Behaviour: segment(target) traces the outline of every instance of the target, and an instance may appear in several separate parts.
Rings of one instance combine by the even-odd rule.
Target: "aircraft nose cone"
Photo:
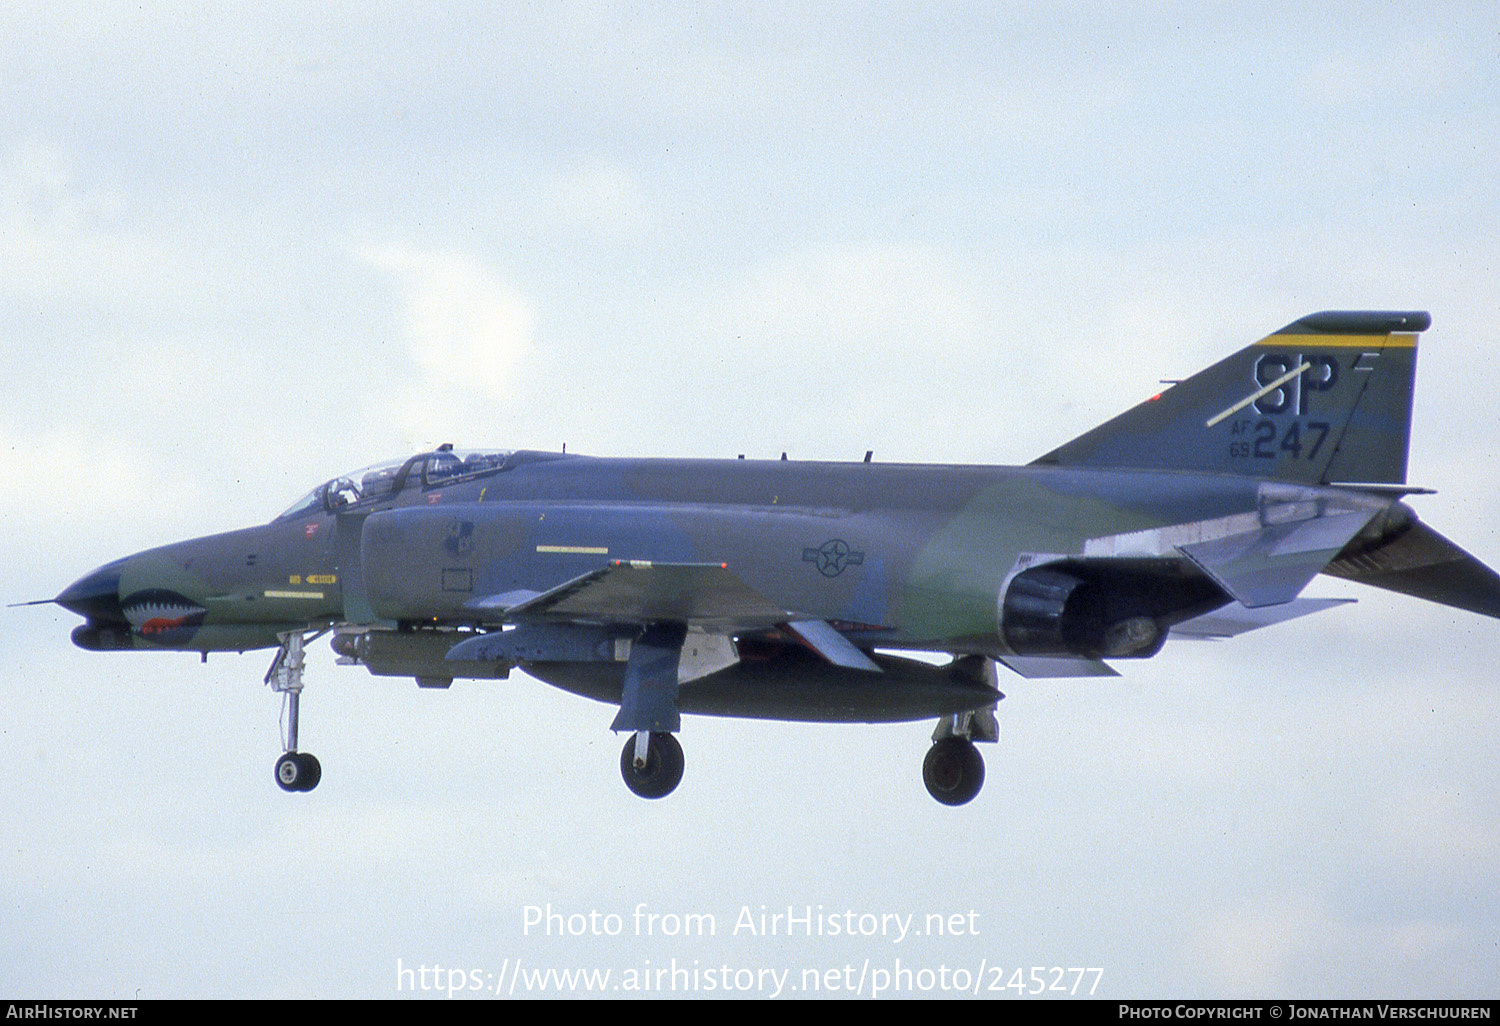
[[[119,589],[120,569],[125,560],[120,560],[101,567],[79,579],[57,596],[56,603],[94,623],[117,623],[122,624],[127,623],[118,593]]]

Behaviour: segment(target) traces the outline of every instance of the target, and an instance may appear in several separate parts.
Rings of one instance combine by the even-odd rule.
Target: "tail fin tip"
[[[1425,311],[1334,311],[1314,313],[1301,318],[1276,333],[1285,334],[1376,335],[1403,332],[1421,333],[1431,326],[1431,315]]]

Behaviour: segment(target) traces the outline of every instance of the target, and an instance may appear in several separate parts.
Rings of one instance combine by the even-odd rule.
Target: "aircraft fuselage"
[[[1262,506],[1266,482],[1240,475],[1029,467],[941,466],[734,460],[642,460],[518,453],[512,466],[474,480],[426,488],[415,482],[383,500],[332,510],[321,507],[273,523],[152,549],[105,566],[77,583],[58,600],[90,620],[80,631],[86,647],[215,651],[274,647],[279,633],[321,624],[458,625],[482,623],[474,600],[509,593],[542,593],[610,561],[723,565],[774,605],[838,625],[869,646],[1000,653],[1000,591],[1025,555],[1081,556],[1091,540],[1254,513]],[[1301,488],[1310,502],[1337,489]]]

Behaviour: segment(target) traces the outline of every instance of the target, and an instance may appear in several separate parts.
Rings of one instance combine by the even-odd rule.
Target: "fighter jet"
[[[1500,618],[1500,575],[1419,520],[1407,501],[1407,453],[1418,335],[1431,324],[1426,312],[1334,312],[1306,316],[1022,467],[777,460],[623,459],[537,451],[459,451],[448,445],[323,482],[268,524],[155,548],[98,567],[51,600],[84,618],[71,640],[89,651],[277,651],[266,680],[285,697],[286,728],[274,778],[287,792],[311,791],[322,775],[317,758],[297,748],[304,644],[328,632],[340,662],[446,689],[456,679],[500,679],[517,669],[565,690],[619,707],[609,729],[627,735],[619,764],[627,786],[646,799],[667,796],[682,779],[681,713],[825,722],[937,721],[922,778],[938,802],[961,806],[980,792],[985,767],[975,743],[998,741],[999,666],[1024,678],[1117,676],[1113,663],[1154,656],[1170,637],[1225,638],[1349,601],[1300,597],[1319,572]],[[912,653],[946,653],[943,665]]]

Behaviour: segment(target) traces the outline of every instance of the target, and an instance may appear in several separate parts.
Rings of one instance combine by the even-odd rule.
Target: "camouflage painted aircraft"
[[[277,650],[267,681],[284,694],[290,715],[275,778],[286,791],[310,791],[322,775],[316,758],[297,749],[304,643],[328,631],[341,662],[443,688],[456,678],[503,679],[515,667],[567,691],[620,706],[610,728],[629,735],[620,758],[626,785],[648,799],[671,793],[683,774],[680,713],[823,722],[938,720],[923,779],[937,801],[958,806],[978,794],[985,768],[974,742],[997,741],[998,664],[1026,678],[1116,676],[1108,661],[1152,657],[1169,637],[1227,637],[1341,603],[1298,596],[1319,572],[1500,618],[1500,576],[1419,520],[1402,498],[1426,490],[1405,485],[1417,336],[1431,321],[1421,312],[1324,312],[1303,318],[1023,467],[905,465],[739,460],[608,459],[538,451],[460,452],[448,446],[327,481],[268,524],[146,551],[96,568],[52,600],[86,619],[71,636],[85,650]],[[911,652],[949,653],[945,666],[910,657]]]

